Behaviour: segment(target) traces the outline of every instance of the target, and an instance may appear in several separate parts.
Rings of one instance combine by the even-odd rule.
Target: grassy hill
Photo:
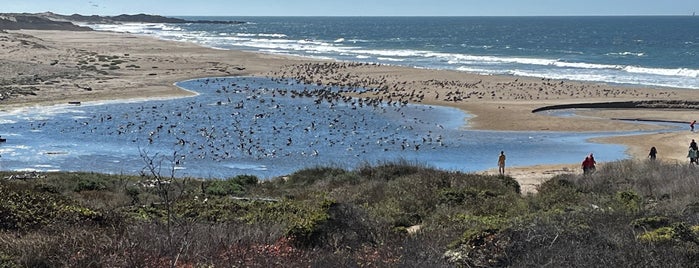
[[[541,185],[537,195],[520,195],[518,184],[512,178],[441,171],[405,163],[388,163],[376,166],[367,166],[351,171],[330,167],[319,167],[299,171],[286,177],[263,182],[252,176],[239,176],[223,180],[173,179],[157,175],[128,176],[87,173],[2,173],[0,192],[0,267],[310,267],[631,267],[696,267],[699,257],[699,180],[696,167],[645,162],[623,161],[606,164],[591,176],[558,176]]]

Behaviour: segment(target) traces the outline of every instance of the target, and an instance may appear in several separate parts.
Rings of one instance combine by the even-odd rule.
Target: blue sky
[[[176,16],[181,15],[255,16],[543,16],[594,15],[688,15],[695,11],[699,12],[699,1],[695,0],[513,0],[338,0],[195,0],[188,1],[170,0],[55,0],[2,0],[0,12],[39,12],[50,11],[61,14],[110,15],[143,13]]]

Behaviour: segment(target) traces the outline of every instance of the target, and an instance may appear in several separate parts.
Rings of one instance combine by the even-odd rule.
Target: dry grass
[[[696,167],[645,162],[623,161],[608,164],[590,176],[563,175],[542,184],[537,195],[522,196],[513,178],[440,171],[405,163],[388,163],[377,166],[365,166],[355,171],[320,167],[300,171],[282,179],[259,183],[252,177],[240,177],[221,181],[177,180],[165,187],[148,186],[149,177],[116,176],[87,173],[48,173],[45,178],[1,181],[0,188],[7,199],[0,206],[0,216],[6,219],[19,219],[18,224],[4,226],[0,233],[0,267],[268,267],[273,266],[296,267],[543,267],[690,267],[699,262],[699,203]],[[407,233],[408,226],[419,231]]]

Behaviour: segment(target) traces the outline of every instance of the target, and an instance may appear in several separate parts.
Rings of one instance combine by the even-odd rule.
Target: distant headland
[[[124,14],[116,16],[103,16],[93,15],[87,16],[78,14],[68,15],[63,15],[50,12],[42,13],[0,13],[0,30],[18,30],[22,29],[33,30],[59,30],[82,31],[90,31],[90,28],[77,25],[74,23],[126,23],[130,22],[143,23],[195,23],[218,24],[241,24],[246,22],[240,21],[226,21],[204,20],[189,20],[162,16],[158,15],[138,14],[132,15]]]

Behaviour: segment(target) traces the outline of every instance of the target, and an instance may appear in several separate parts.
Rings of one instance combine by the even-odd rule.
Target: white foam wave
[[[645,56],[645,53],[641,52],[630,52],[627,51],[623,52],[608,53],[605,55],[614,56],[633,56],[640,57]]]
[[[681,68],[673,69],[651,68],[640,67],[634,66],[626,66],[623,70],[630,73],[647,74],[659,75],[668,76],[681,76],[686,77],[695,78],[699,77],[699,70],[693,69]]]
[[[277,33],[272,34],[262,33],[235,33],[235,36],[242,37],[259,37],[278,38],[286,38],[287,36],[288,35]]]
[[[579,81],[598,82],[617,84],[642,85],[650,86],[665,87],[680,88],[699,89],[699,84],[694,83],[690,83],[685,80],[679,79],[675,77],[649,77],[627,74],[627,75],[616,73],[607,72],[605,73],[594,73],[584,72],[580,73],[570,72],[553,72],[541,70],[540,71],[526,70],[513,70],[508,72],[509,75],[531,77],[547,78],[554,79]]]
[[[155,34],[160,31],[167,31],[171,32],[176,31],[183,31],[183,29],[179,27],[166,24],[156,23],[125,23],[121,24],[84,24],[80,26],[84,26],[89,27],[95,30],[104,31],[122,32],[126,33],[143,34]]]
[[[573,68],[586,69],[621,69],[624,67],[617,65],[595,64],[588,63],[572,62],[566,62],[556,61],[551,64],[551,65],[559,67]]]
[[[45,164],[36,164],[38,165],[34,165],[34,167],[41,168],[53,168],[56,166]]]
[[[652,68],[631,66],[600,64],[577,62],[568,62],[556,60],[531,58],[504,57],[482,56],[454,55],[449,64],[458,64],[462,63],[471,64],[506,63],[545,66],[552,66],[564,68],[584,69],[593,70],[595,69],[600,70],[604,69],[609,70],[617,70],[629,73],[644,74],[649,74],[667,76],[675,76],[695,78],[699,77],[699,70],[695,69],[681,68],[672,69],[660,68]]]
[[[334,40],[291,39],[284,33],[218,33],[202,31],[188,31],[168,24],[140,23],[126,23],[115,25],[86,25],[95,29],[149,35],[164,39],[197,43],[204,46],[221,49],[240,48],[251,49],[262,52],[282,55],[305,56],[320,59],[356,59],[363,60],[374,58],[381,62],[407,62],[415,67],[426,68],[444,68],[484,74],[508,74],[550,78],[617,83],[637,83],[645,85],[679,86],[697,87],[697,82],[688,82],[681,79],[699,78],[699,70],[685,68],[669,69],[581,62],[558,59],[485,55],[474,55],[411,49],[374,49],[350,45],[359,42],[365,42],[367,40],[338,38]],[[639,57],[645,56],[644,52],[623,51],[606,54],[611,55]],[[664,76],[667,78],[649,77],[633,78],[644,75],[655,76]],[[414,63],[416,62],[426,63],[430,66]]]
[[[386,57],[379,57],[376,59],[383,61],[399,62],[406,61],[403,59],[394,58]]]
[[[495,71],[486,69],[478,68],[474,68],[461,66],[461,67],[456,68],[456,70],[466,72],[479,74],[484,75],[491,75],[495,73],[493,72]]]

